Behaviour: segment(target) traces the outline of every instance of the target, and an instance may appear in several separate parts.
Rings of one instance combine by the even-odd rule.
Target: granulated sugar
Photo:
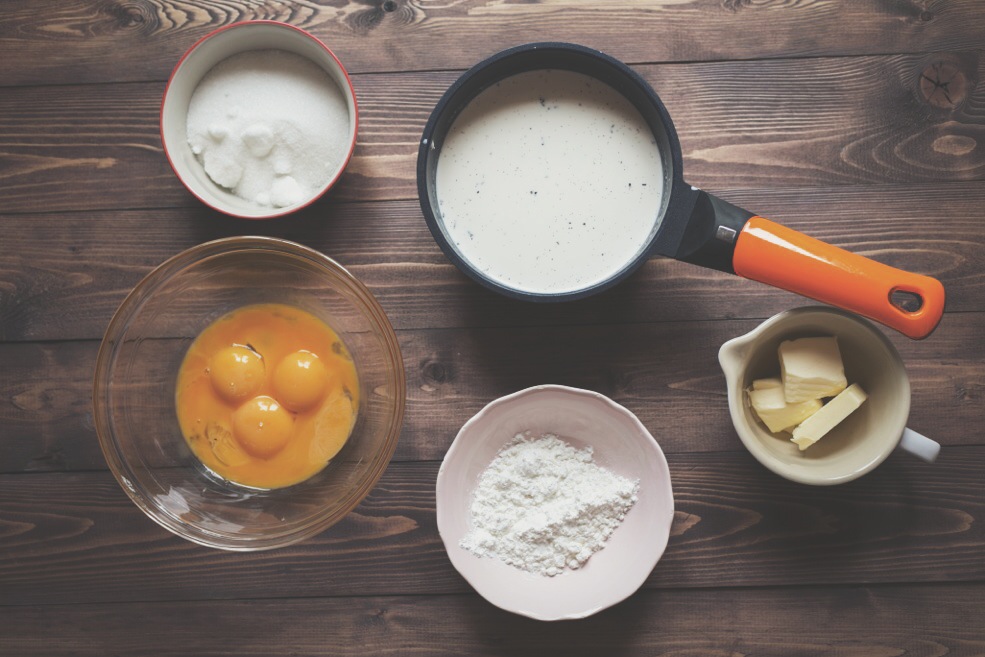
[[[480,477],[470,506],[471,530],[460,542],[460,546],[482,557],[496,557],[508,564],[524,570],[550,576],[582,567],[591,556],[602,548],[637,500],[639,482],[615,474],[593,463],[592,448],[578,449],[551,434],[536,437],[520,434],[497,455]]]
[[[286,51],[266,50],[240,53],[222,61],[205,75],[191,97],[187,118],[187,137],[189,145],[211,179],[237,196],[261,206],[286,207],[309,199],[329,181],[348,152],[350,118],[346,100],[335,81],[320,67],[308,59]]]

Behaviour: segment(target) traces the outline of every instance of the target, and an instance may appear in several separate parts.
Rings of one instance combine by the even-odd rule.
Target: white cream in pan
[[[437,202],[448,236],[462,256],[490,278],[506,286],[530,293],[564,293],[588,288],[615,275],[644,248],[657,223],[663,190],[663,166],[655,138],[639,112],[619,93],[593,77],[561,70],[539,70],[512,76],[483,91],[459,114],[441,147],[436,173]]]

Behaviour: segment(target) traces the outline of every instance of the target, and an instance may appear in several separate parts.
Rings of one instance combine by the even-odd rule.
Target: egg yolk
[[[257,396],[240,406],[232,415],[233,434],[241,446],[249,453],[259,458],[269,458],[284,448],[292,437],[294,420],[293,416],[274,399],[268,396]]]
[[[265,366],[261,356],[245,346],[235,345],[220,350],[209,361],[209,374],[213,387],[218,395],[228,402],[237,403],[255,395],[263,384],[265,377]]]
[[[346,442],[355,420],[355,414],[351,399],[344,395],[340,395],[330,398],[319,410],[314,423],[314,433],[310,449],[310,455],[313,460],[326,462],[335,457]]]
[[[283,358],[275,369],[272,381],[275,396],[285,407],[296,412],[303,411],[313,406],[323,398],[328,384],[328,374],[325,366],[315,353],[305,350],[298,350]]]
[[[360,384],[353,359],[338,334],[321,319],[298,308],[282,304],[255,304],[234,309],[205,328],[189,347],[178,374],[174,399],[177,418],[188,447],[207,469],[223,479],[256,489],[276,489],[298,484],[324,469],[348,441],[359,413]]]

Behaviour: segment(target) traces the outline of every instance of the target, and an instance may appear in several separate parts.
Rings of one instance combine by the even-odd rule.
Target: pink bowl
[[[675,511],[668,464],[656,440],[630,411],[599,393],[556,385],[541,385],[493,401],[463,426],[445,457],[438,474],[436,492],[438,529],[452,563],[481,596],[500,608],[539,620],[575,619],[589,616],[627,598],[641,586],[665,551]],[[493,558],[481,558],[459,546],[459,542],[469,530],[469,506],[479,476],[500,451],[518,432],[554,433],[576,447],[593,446],[595,463],[620,475],[641,481],[637,502],[603,548],[589,559],[583,568],[549,577],[520,570]]]

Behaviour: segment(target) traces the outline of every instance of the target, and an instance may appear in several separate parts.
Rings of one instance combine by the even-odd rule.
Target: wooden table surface
[[[294,2],[131,0],[0,1],[0,583],[0,654],[5,655],[708,655],[984,655],[985,642],[985,7],[980,0],[369,0]],[[789,483],[765,470],[743,449],[730,424],[717,354],[720,344],[805,298],[667,259],[654,259],[618,288],[584,302],[533,306],[496,296],[468,280],[438,250],[423,221],[414,186],[417,141],[436,100],[463,70],[504,47],[544,40],[572,41],[598,48],[632,65],[657,89],[679,128],[688,182],[787,225],[880,261],[940,278],[948,291],[947,313],[935,334],[920,343],[890,334],[906,361],[913,387],[911,426],[945,445],[935,466],[898,453],[866,478],[840,487],[814,488]],[[251,233],[285,237],[321,250],[347,267],[373,291],[397,329],[408,377],[406,420],[394,460],[371,495],[344,521],[296,547],[237,555],[203,548],[168,534],[133,506],[106,468],[92,424],[91,379],[98,343],[116,307],[143,276],[170,255],[212,238]],[[658,439],[669,460],[678,510],[668,550],[640,591],[624,602],[585,621],[545,624],[512,615],[485,603],[451,567],[436,530],[434,484],[440,462],[461,424],[495,397],[548,381],[594,389],[631,408]],[[158,110],[166,79],[182,51],[216,26],[254,18],[278,19],[306,28],[329,44],[352,73],[362,112],[357,151],[338,188],[296,217],[260,223],[232,220],[205,208],[180,185],[166,163],[158,136]]]

